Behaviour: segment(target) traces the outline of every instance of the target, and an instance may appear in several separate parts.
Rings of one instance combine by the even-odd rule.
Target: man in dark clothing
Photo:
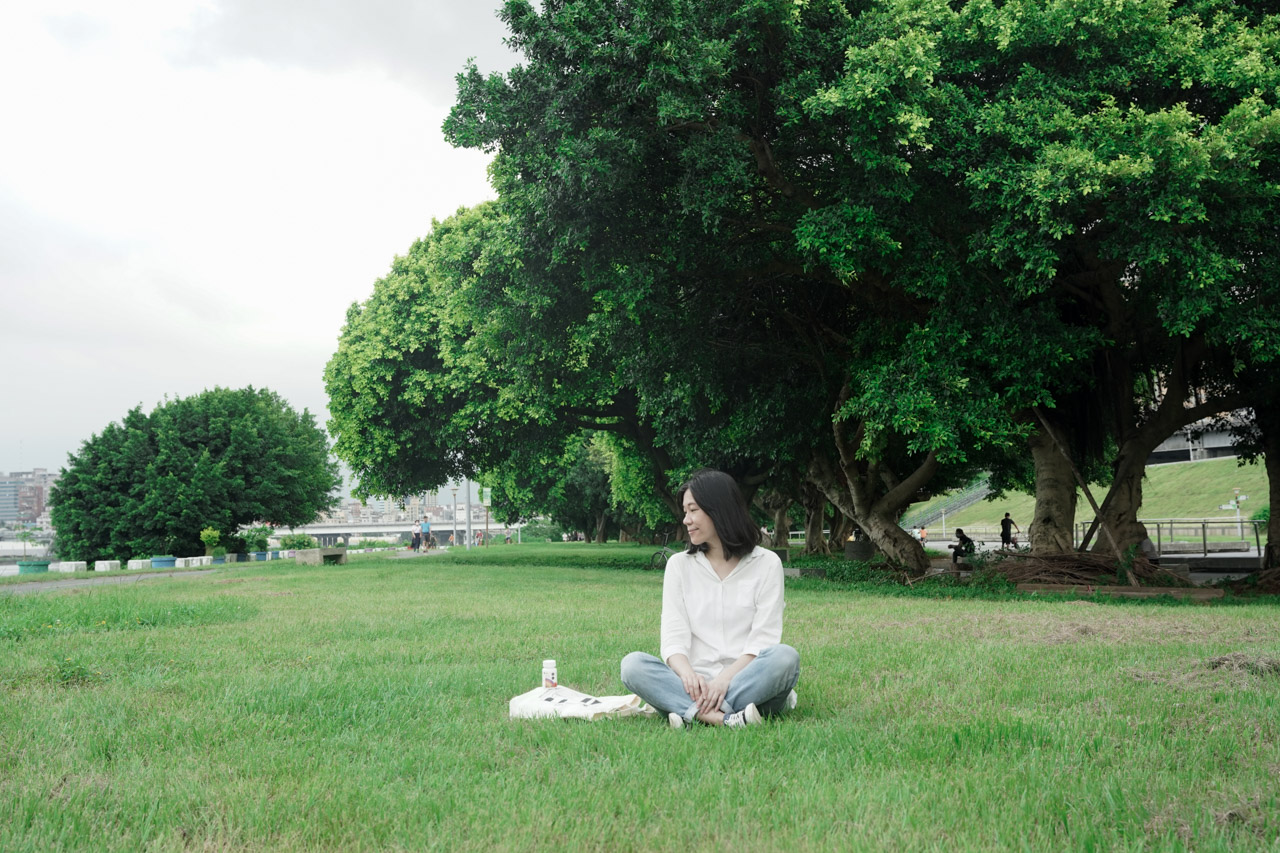
[[[973,554],[975,550],[975,544],[973,540],[965,534],[962,529],[956,528],[955,532],[957,540],[957,544],[948,545],[948,548],[953,549],[953,564],[958,564],[958,561],[961,556],[969,556]]]
[[[1009,548],[1014,545],[1012,534],[1012,529],[1016,529],[1020,532],[1018,525],[1011,519],[1010,514],[1006,512],[1003,519],[1000,521],[1001,529],[1001,539],[1002,547]]]

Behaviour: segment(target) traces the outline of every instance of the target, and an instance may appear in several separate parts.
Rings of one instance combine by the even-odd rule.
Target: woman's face
[[[689,541],[694,545],[699,545],[710,542],[719,542],[713,520],[698,505],[692,490],[687,490],[684,496],[684,517],[683,522],[689,535]]]

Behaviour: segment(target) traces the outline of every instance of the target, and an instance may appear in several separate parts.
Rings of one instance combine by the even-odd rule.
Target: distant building
[[[0,472],[0,523],[12,523],[16,522],[35,523],[45,514],[50,489],[57,480],[57,474],[50,474],[47,469],[39,468],[29,471],[22,471],[5,474]]]
[[[1223,420],[1201,421],[1183,428],[1160,444],[1148,459],[1148,464],[1192,461],[1239,456],[1229,428],[1241,418],[1238,413]]]
[[[12,479],[6,475],[0,478],[0,522],[9,523],[17,522],[19,518],[19,509],[20,503],[19,496],[20,490],[23,484],[20,480]]]

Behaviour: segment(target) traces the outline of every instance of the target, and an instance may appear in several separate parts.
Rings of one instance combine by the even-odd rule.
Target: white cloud
[[[7,133],[0,135],[0,222],[10,236],[0,248],[0,295],[11,330],[0,338],[5,400],[24,399],[24,418],[0,417],[0,470],[57,465],[83,440],[135,405],[213,387],[267,386],[323,417],[322,367],[334,349],[347,304],[368,296],[374,280],[436,219],[493,196],[485,177],[486,156],[448,147],[440,133],[452,86],[419,86],[423,76],[444,72],[425,63],[406,73],[415,39],[404,29],[422,18],[392,15],[402,4],[211,4],[168,2],[52,3],[0,11],[0,79],[25,82],[6,84]],[[442,1],[426,6],[441,32],[468,33],[467,21],[447,19],[457,5]],[[346,54],[319,61],[353,21],[368,21]],[[305,33],[272,56],[270,32]],[[388,62],[378,64],[378,39],[386,39]],[[502,30],[491,21],[483,37],[491,42]]]

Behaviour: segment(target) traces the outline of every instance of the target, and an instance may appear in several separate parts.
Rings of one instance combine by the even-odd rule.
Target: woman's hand
[[[686,672],[679,673],[680,675],[684,689],[694,701],[699,703],[699,707],[701,707],[701,703],[706,687],[706,683],[702,677],[691,669]]]
[[[704,714],[719,710],[727,693],[731,680],[731,676],[727,677],[723,672],[704,684],[702,695],[694,698],[698,703],[698,712]]]
[[[681,680],[684,689],[695,702],[699,702],[704,692],[706,681],[693,668],[686,655],[678,654],[672,656],[667,662],[668,666],[676,673]]]

